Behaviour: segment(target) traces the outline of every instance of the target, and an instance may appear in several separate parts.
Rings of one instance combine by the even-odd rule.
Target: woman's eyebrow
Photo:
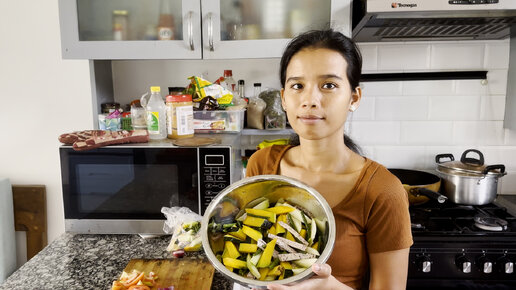
[[[330,78],[335,78],[341,80],[343,80],[342,77],[339,76],[335,74],[324,74],[326,75],[321,75],[317,78],[323,79]]]
[[[297,81],[303,79],[303,77],[290,77],[288,78],[287,78],[286,82],[293,81]]]

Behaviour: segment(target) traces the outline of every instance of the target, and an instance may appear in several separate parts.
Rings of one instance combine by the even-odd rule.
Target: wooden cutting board
[[[151,271],[155,273],[158,277],[157,282],[157,287],[151,289],[153,290],[162,287],[174,286],[175,290],[205,289],[210,290],[214,273],[214,268],[207,259],[198,259],[183,258],[179,259],[131,259],[123,271],[130,273],[135,269],[147,273]]]

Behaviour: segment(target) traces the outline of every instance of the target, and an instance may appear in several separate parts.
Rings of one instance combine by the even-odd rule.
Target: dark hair
[[[287,67],[294,55],[303,49],[308,48],[326,48],[340,53],[346,61],[347,65],[346,75],[352,89],[353,90],[358,87],[361,75],[362,59],[360,52],[357,46],[352,40],[341,33],[332,29],[324,30],[312,30],[299,35],[290,41],[283,54],[280,63],[280,79],[282,87],[285,87]],[[361,154],[361,149],[352,139],[344,134],[344,142],[347,147],[358,154]],[[295,145],[299,145],[299,138],[296,134],[290,137],[290,144]]]
[[[280,79],[282,87],[285,87],[287,66],[294,55],[303,49],[308,48],[326,48],[338,52],[343,56],[347,63],[347,77],[353,91],[359,84],[361,75],[362,59],[360,52],[357,46],[352,40],[341,33],[330,29],[327,30],[313,30],[299,35],[290,41],[285,50],[281,59],[280,66]]]

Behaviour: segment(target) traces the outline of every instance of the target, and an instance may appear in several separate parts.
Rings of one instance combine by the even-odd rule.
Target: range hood
[[[511,24],[516,23],[516,0],[400,0],[357,0],[353,0],[352,25],[353,29],[352,36],[356,42],[408,41],[437,40],[488,40],[503,39],[509,37]]]

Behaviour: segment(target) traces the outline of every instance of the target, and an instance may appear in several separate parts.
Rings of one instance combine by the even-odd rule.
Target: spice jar
[[[166,97],[167,115],[167,134],[168,138],[175,139],[194,137],[193,121],[193,110],[192,95],[187,95],[181,94],[179,95],[170,95]]]

